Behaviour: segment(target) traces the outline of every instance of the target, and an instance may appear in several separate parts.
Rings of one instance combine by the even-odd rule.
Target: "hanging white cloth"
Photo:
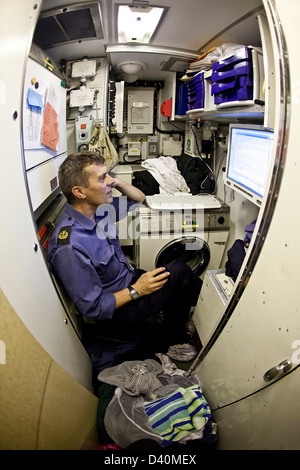
[[[187,185],[185,180],[179,171],[176,162],[172,157],[168,156],[161,157],[149,159],[142,162],[141,166],[148,170],[160,185],[160,194],[174,194],[178,195],[190,193],[190,189]]]

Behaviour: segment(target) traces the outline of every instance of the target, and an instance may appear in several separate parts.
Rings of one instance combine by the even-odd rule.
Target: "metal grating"
[[[69,7],[62,7],[58,9],[49,10],[42,12],[37,23],[34,35],[34,40],[41,48],[50,48],[67,42],[88,39],[104,39],[100,9],[98,2],[84,4],[76,4]]]

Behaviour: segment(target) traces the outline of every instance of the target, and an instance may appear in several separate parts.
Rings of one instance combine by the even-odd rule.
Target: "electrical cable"
[[[120,387],[117,387],[114,393],[115,393],[116,396],[121,409],[124,414],[129,421],[133,424],[139,429],[145,433],[151,436],[159,439],[163,441],[165,439],[163,438],[157,434],[152,433],[144,429],[140,426],[133,420],[129,417],[124,409],[120,398],[121,398],[122,390]]]
[[[206,166],[212,174],[214,177],[214,172],[205,160],[201,157],[201,153],[199,148],[196,134],[193,128],[194,125],[192,125],[191,128],[194,135],[197,148],[198,154],[198,155],[200,159]]]
[[[119,162],[119,164],[124,164],[124,162],[127,164],[132,164],[139,163],[143,161],[142,159],[134,160],[135,161],[130,161],[126,160],[125,156],[129,154],[128,153],[129,152],[124,153],[123,158],[123,162]]]

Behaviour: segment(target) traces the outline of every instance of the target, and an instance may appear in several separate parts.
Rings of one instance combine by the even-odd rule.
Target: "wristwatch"
[[[129,294],[132,300],[136,300],[139,296],[139,292],[131,286],[128,287],[129,290]]]

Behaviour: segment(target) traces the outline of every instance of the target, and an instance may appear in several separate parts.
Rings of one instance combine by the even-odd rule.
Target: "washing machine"
[[[220,209],[197,209],[169,211],[154,210],[144,206],[140,207],[136,213],[134,239],[134,257],[136,266],[147,271],[163,266],[175,259],[179,259],[187,263],[196,274],[203,279],[206,271],[219,268],[223,255],[229,231],[230,215],[230,207],[224,203]]]

